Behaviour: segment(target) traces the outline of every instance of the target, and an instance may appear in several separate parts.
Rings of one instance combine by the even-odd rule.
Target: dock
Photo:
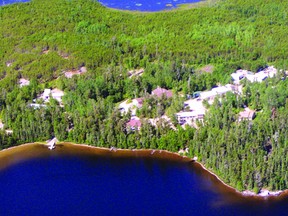
[[[58,142],[57,138],[55,137],[47,143],[49,151],[50,150],[52,150],[56,148],[56,142]]]

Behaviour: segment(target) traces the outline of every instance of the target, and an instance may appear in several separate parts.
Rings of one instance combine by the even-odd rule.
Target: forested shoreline
[[[154,13],[132,13],[107,9],[95,1],[85,0],[35,0],[28,3],[0,7],[0,79],[0,99],[1,119],[5,126],[1,132],[0,149],[25,143],[46,140],[55,135],[59,140],[92,145],[102,147],[112,147],[129,149],[163,149],[178,153],[179,149],[189,148],[188,156],[195,157],[209,169],[214,171],[225,182],[241,191],[247,189],[258,191],[262,188],[273,190],[282,190],[288,188],[287,157],[287,99],[288,95],[286,73],[288,43],[286,35],[288,21],[286,17],[287,1],[220,0],[213,4],[193,9]],[[178,130],[171,130],[169,126],[161,123],[155,127],[144,120],[140,130],[132,131],[126,130],[126,123],[130,117],[129,113],[123,117],[117,107],[122,100],[145,96],[158,86],[173,90],[174,94],[172,101],[151,101],[150,105],[151,109],[139,111],[143,118],[156,117],[165,113],[173,118],[173,113],[178,112],[181,96],[204,90],[210,89],[214,86],[231,82],[230,74],[240,68],[256,72],[268,65],[274,65],[279,71],[277,77],[268,79],[261,83],[243,82],[243,92],[241,96],[231,93],[209,105],[209,112],[205,117],[203,125],[199,123],[198,128],[176,126]],[[65,92],[62,107],[57,100],[50,100],[47,106],[37,109],[29,106],[33,99],[38,97],[45,88],[59,88]],[[252,121],[237,122],[237,114],[245,105],[257,110],[257,117]],[[86,73],[68,78],[64,75],[66,71],[77,70],[82,67],[88,68]],[[142,76],[129,77],[128,71],[144,67],[144,72]],[[19,87],[19,78],[30,79],[30,85]],[[207,65],[212,67],[212,72],[203,70]],[[10,129],[14,132],[7,134],[4,129]]]

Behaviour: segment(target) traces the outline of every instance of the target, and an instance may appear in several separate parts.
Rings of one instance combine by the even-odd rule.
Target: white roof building
[[[20,88],[21,87],[26,86],[30,84],[30,81],[23,78],[22,77],[19,81]]]
[[[45,102],[48,102],[50,98],[51,89],[45,89],[41,97]]]
[[[136,111],[137,109],[142,107],[143,103],[143,99],[141,98],[136,98],[129,102],[129,100],[125,100],[124,102],[120,103],[119,107],[118,107],[121,113],[121,114],[125,114],[128,113],[129,110],[131,110],[131,114],[132,116],[136,116]]]
[[[197,98],[198,99],[191,99],[184,102],[184,108],[185,108],[189,107],[189,111],[183,111],[176,113],[176,116],[178,120],[178,123],[182,125],[185,124],[192,126],[194,121],[198,120],[202,121],[206,112],[206,109],[203,105],[202,100]],[[209,92],[211,92],[210,90]]]
[[[275,69],[274,66],[270,66],[266,68],[263,70],[264,73],[268,75],[268,77],[273,78],[275,75],[276,77],[277,71],[276,67]]]
[[[214,99],[217,94],[217,92],[213,91],[204,91],[206,92],[202,92],[200,93],[200,97],[202,100],[206,100],[211,101],[209,100],[214,100]]]
[[[218,93],[216,94],[219,95],[226,94],[227,92],[232,91],[232,90],[231,86],[227,85],[225,86],[221,86],[213,88],[211,91]]]
[[[233,89],[231,85],[227,85],[225,86],[221,86],[213,88],[209,91],[201,92],[200,94],[200,98],[203,100],[208,100],[208,102],[212,102],[217,95],[221,95],[225,94],[230,91],[233,91]]]
[[[35,109],[43,107],[46,107],[46,105],[42,104],[32,103],[30,104],[29,105],[29,106],[34,108]]]
[[[244,78],[250,75],[253,75],[253,73],[249,71],[240,69],[235,72],[231,74],[231,76],[233,80],[234,84],[240,84],[240,81]],[[253,79],[252,76],[251,78]]]
[[[240,84],[240,81],[244,78],[245,78],[251,82],[261,82],[267,78],[270,77],[270,78],[274,77],[277,73],[277,69],[272,66],[270,66],[261,71],[256,73],[255,74],[249,71],[240,69],[235,72],[231,74],[231,76],[233,80],[234,84]]]
[[[64,92],[63,91],[56,88],[51,90],[51,94],[52,98],[53,98],[59,102],[62,102],[62,97],[64,96]]]
[[[63,91],[56,88],[52,89],[53,90],[49,89],[44,89],[44,91],[40,97],[41,98],[45,101],[43,102],[49,102],[50,98],[51,97],[61,103],[62,101],[62,97],[64,96],[64,92]]]
[[[190,111],[185,111],[176,113],[177,119],[178,119],[178,123],[182,125],[182,124],[186,124],[191,125],[197,120],[203,121],[205,114],[205,110],[204,112],[199,110],[194,110]]]
[[[204,107],[201,99],[191,99],[184,102],[184,108],[190,107],[189,108],[189,110],[204,110],[204,111],[206,110],[205,107]]]

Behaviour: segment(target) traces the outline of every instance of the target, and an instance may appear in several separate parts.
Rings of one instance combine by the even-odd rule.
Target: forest
[[[288,0],[216,0],[198,7],[152,13],[120,11],[106,8],[96,1],[90,0],[32,0],[31,2],[0,7],[0,118],[4,125],[4,129],[0,131],[0,149],[31,142],[44,141],[56,136],[60,141],[68,141],[96,146],[135,149],[164,149],[174,152],[189,147],[188,157],[197,156],[199,161],[219,176],[225,182],[241,191],[248,189],[257,192],[261,189],[279,190],[288,189],[288,142],[286,128],[288,121],[288,82],[286,78],[288,42],[288,20],[287,16]],[[159,117],[164,113],[173,119],[175,113],[181,109],[185,95],[191,95],[198,91],[208,90],[217,85],[231,83],[231,73],[240,68],[256,72],[273,64],[279,71],[275,78],[270,78],[261,83],[251,83],[243,80],[243,92],[241,96],[231,93],[214,101],[204,119],[204,123],[198,122],[198,128],[189,127],[183,128],[173,120],[177,130],[172,130],[165,122],[161,122],[155,127],[146,120],[152,117]],[[157,86],[173,90],[173,99],[148,100],[146,107],[137,113],[142,119],[141,129],[133,131],[126,129],[126,124],[130,117],[130,113],[123,116],[118,109],[118,104],[124,100],[140,97],[147,97]],[[29,106],[46,88],[57,88],[64,91],[63,106],[56,100],[52,99],[45,106],[37,108]],[[237,121],[237,115],[246,105],[258,111],[254,121]],[[65,72],[78,70],[82,67],[87,68],[87,72],[67,79]],[[144,73],[140,76],[129,77],[129,71],[144,68]],[[20,77],[31,81],[29,85],[20,87],[19,82]],[[9,128],[14,133],[6,133]]]

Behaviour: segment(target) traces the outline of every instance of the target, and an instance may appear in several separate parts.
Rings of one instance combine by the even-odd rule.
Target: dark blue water
[[[33,159],[13,165],[0,172],[0,215],[82,215],[211,215],[287,215],[288,199],[277,202],[259,201],[251,201],[239,198],[235,198],[235,194],[223,194],[215,191],[215,184],[210,178],[198,171],[190,164],[173,162],[165,160],[146,158],[117,158],[93,156],[86,157],[82,156],[62,156],[53,154],[44,158]]]
[[[193,3],[199,2],[201,0],[99,0],[100,3],[107,7],[124,10],[128,10],[149,11],[154,11],[169,10],[177,7],[178,4],[182,4]]]

